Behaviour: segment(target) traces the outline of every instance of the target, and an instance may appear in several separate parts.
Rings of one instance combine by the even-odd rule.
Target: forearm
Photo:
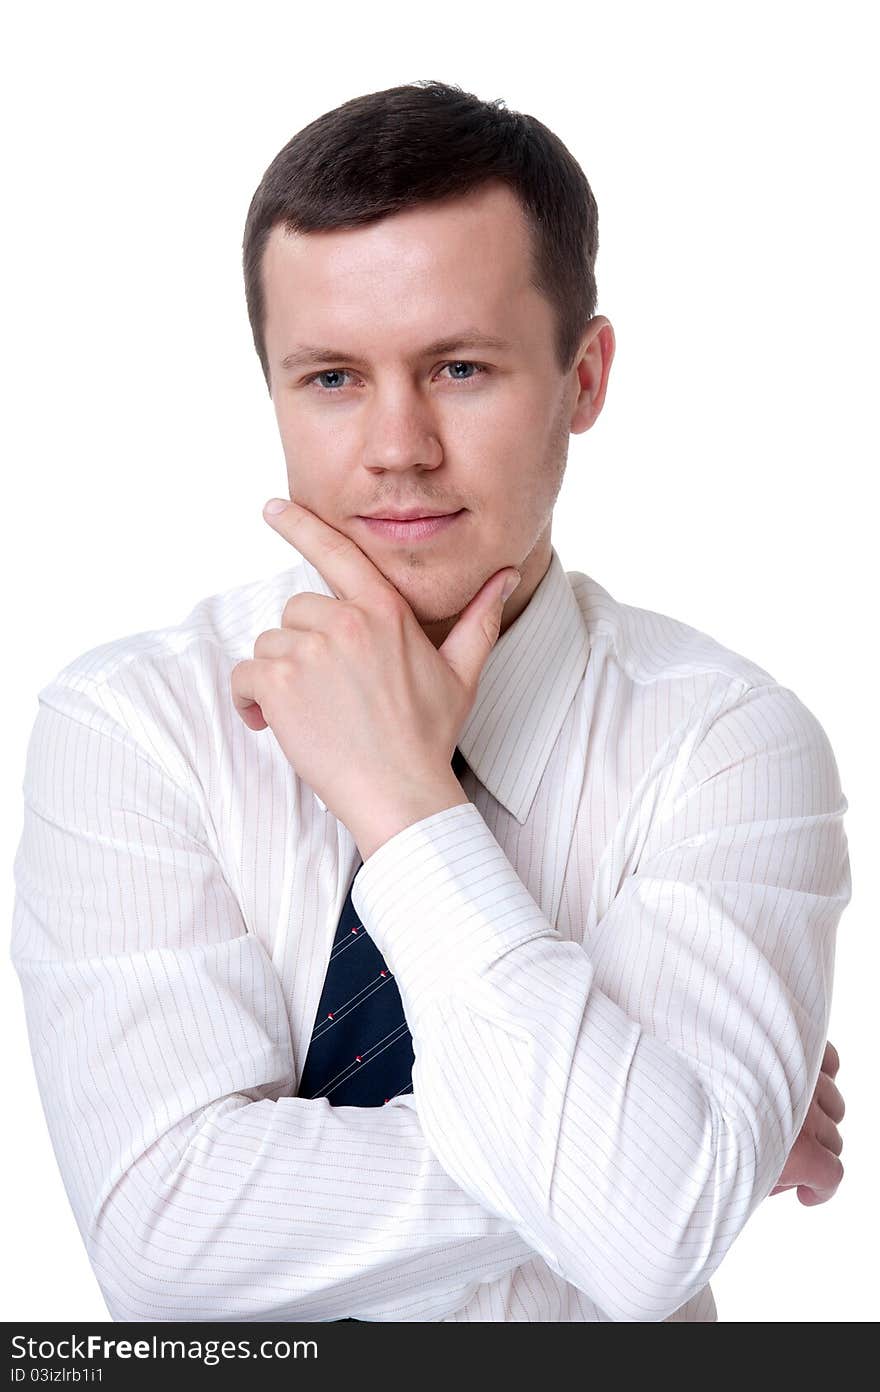
[[[331,1107],[326,1099],[250,1097],[247,1092],[282,1091],[291,1082],[292,1061],[281,1040],[261,1050],[247,1034],[231,1041],[222,1096],[204,1104],[204,1092],[222,1088],[204,1076],[203,1060],[192,1055],[188,1072],[167,1006],[178,994],[181,954],[161,968],[166,997],[164,1012],[143,996],[149,973],[139,972],[144,1026],[129,1018],[123,1051],[104,1057],[104,1068],[72,1070],[65,1078],[63,1032],[46,1034],[34,1061],[55,1147],[102,1293],[115,1320],[329,1320],[351,1315],[368,1319],[438,1319],[462,1306],[474,1284],[494,1278],[535,1256],[510,1224],[490,1213],[452,1181],[428,1146],[413,1108],[401,1099],[380,1108]],[[103,988],[119,996],[132,963],[68,963],[65,992],[87,999]],[[242,954],[234,975],[255,980],[257,997],[273,990],[271,974],[260,980],[261,950],[251,940],[225,946]],[[64,1018],[57,972],[41,983],[43,1009]],[[188,1025],[192,1038],[209,1038],[212,1020],[196,1006]],[[184,1071],[165,1071],[147,1047],[150,1036],[166,1059],[173,1050]],[[141,1088],[173,1076],[176,1082],[147,1100]],[[100,1059],[103,1048],[93,1036],[92,1057]],[[216,961],[207,974],[217,981]]]
[[[661,1321],[706,1284],[755,1207],[771,1188],[803,1120],[825,1041],[834,928],[850,891],[840,794],[815,777],[782,785],[801,800],[778,817],[785,837],[766,820],[713,826],[710,795],[700,830],[662,848],[624,881],[597,934],[598,951],[561,939],[525,887],[474,807],[453,807],[405,830],[377,850],[354,881],[353,902],[397,980],[415,1044],[414,1090],[426,1138],[453,1178],[488,1208],[509,1220],[552,1268],[618,1320]],[[823,767],[810,746],[790,738],[785,750],[797,768]],[[737,865],[745,867],[741,882],[730,877]]]
[[[108,1306],[118,1320],[392,1319],[437,1319],[465,1304],[469,1288],[535,1257],[512,1228],[455,1185],[428,1147],[410,1098],[378,1108],[332,1108],[326,1099],[298,1099],[287,994],[265,945],[249,931],[217,859],[200,840],[204,832],[190,798],[133,746],[126,732],[92,709],[86,697],[55,688],[52,699],[84,709],[96,728],[42,703],[29,750],[23,833],[16,861],[12,959],[20,978],[36,1077],[62,1178]]]

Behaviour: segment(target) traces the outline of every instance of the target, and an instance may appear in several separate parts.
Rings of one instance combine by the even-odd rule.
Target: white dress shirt
[[[352,836],[290,767],[271,730],[249,731],[232,706],[230,672],[299,591],[335,594],[310,562],[202,600],[181,624],[114,640],[76,658],[41,690],[27,755],[12,942],[40,1093],[63,1181],[109,1312],[115,1320],[645,1321],[717,1319],[709,1278],[781,1171],[806,1115],[827,1037],[837,923],[852,894],[843,797],[834,753],[816,716],[762,668],[679,620],[618,602],[589,575],[564,572],[556,551],[530,603],[492,649],[458,743],[469,765],[461,780],[470,800],[405,827],[369,857],[354,880],[353,905],[396,978],[414,1043],[413,1091],[370,1109],[296,1097],[341,907],[360,856]]]

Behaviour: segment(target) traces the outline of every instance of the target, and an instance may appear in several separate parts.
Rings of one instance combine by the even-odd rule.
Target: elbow
[[[195,1318],[224,1319],[220,1311],[208,1309],[198,1316],[193,1315],[192,1292],[187,1297],[187,1276],[169,1250],[163,1251],[156,1216],[150,1221],[145,1210],[140,1210],[114,1193],[103,1202],[86,1236],[86,1247],[92,1270],[111,1318],[116,1322],[184,1321]]]
[[[692,1199],[681,1203],[674,1221],[667,1226],[668,1240],[638,1271],[638,1279],[630,1282],[621,1319],[664,1322],[705,1289],[753,1212],[770,1191],[783,1164],[786,1140],[769,1108],[758,1112],[748,1106],[738,1111],[726,1110],[710,1099],[703,1149],[678,1192],[683,1199],[690,1179]]]
[[[765,1114],[759,1127],[754,1114],[730,1113],[707,1098],[700,1149],[690,1154],[686,1172],[655,1174],[651,1191],[644,1188],[644,1177],[625,1194],[616,1193],[614,1205],[606,1201],[598,1241],[595,1227],[578,1235],[567,1226],[559,1260],[550,1262],[558,1274],[589,1296],[615,1322],[664,1322],[704,1290],[752,1212],[771,1189],[783,1163],[781,1152],[785,1141],[776,1122]]]
[[[108,1190],[99,1201],[84,1235],[92,1270],[112,1319],[118,1322],[223,1321],[239,1317],[240,1291],[232,1291],[218,1275],[217,1245],[220,1234],[206,1214],[201,1223],[180,1180],[180,1167],[160,1177],[153,1149],[140,1157]]]

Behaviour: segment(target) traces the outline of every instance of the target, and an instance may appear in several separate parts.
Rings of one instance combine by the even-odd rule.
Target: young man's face
[[[405,210],[368,226],[293,236],[273,227],[264,253],[265,331],[272,398],[283,444],[290,495],[354,541],[404,597],[435,646],[441,644],[466,605],[492,574],[512,564],[523,578],[505,607],[503,629],[522,611],[550,564],[551,513],[563,478],[570,434],[589,428],[601,408],[615,340],[604,316],[592,319],[579,363],[563,378],[553,354],[554,311],[529,284],[528,236],[518,200],[507,186],[495,182],[461,198]],[[412,508],[460,514],[431,535],[420,539],[391,537],[362,519]],[[284,367],[283,359],[306,344],[332,352]],[[510,347],[465,346],[470,330],[505,340]],[[425,351],[440,339],[454,342],[444,351]]]

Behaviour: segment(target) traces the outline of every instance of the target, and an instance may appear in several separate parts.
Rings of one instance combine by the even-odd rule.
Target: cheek
[[[323,433],[304,427],[300,419],[284,421],[281,413],[277,413],[282,447],[290,485],[305,506],[312,506],[309,500],[323,500],[324,504],[332,508],[335,502],[342,502],[347,495],[346,480],[350,478],[350,470],[346,472],[345,461],[348,455]]]
[[[475,424],[478,439],[490,454],[496,457],[514,450],[521,453],[525,450],[533,450],[540,437],[540,427],[535,424],[540,416],[529,411],[529,398],[512,393],[495,402]]]

